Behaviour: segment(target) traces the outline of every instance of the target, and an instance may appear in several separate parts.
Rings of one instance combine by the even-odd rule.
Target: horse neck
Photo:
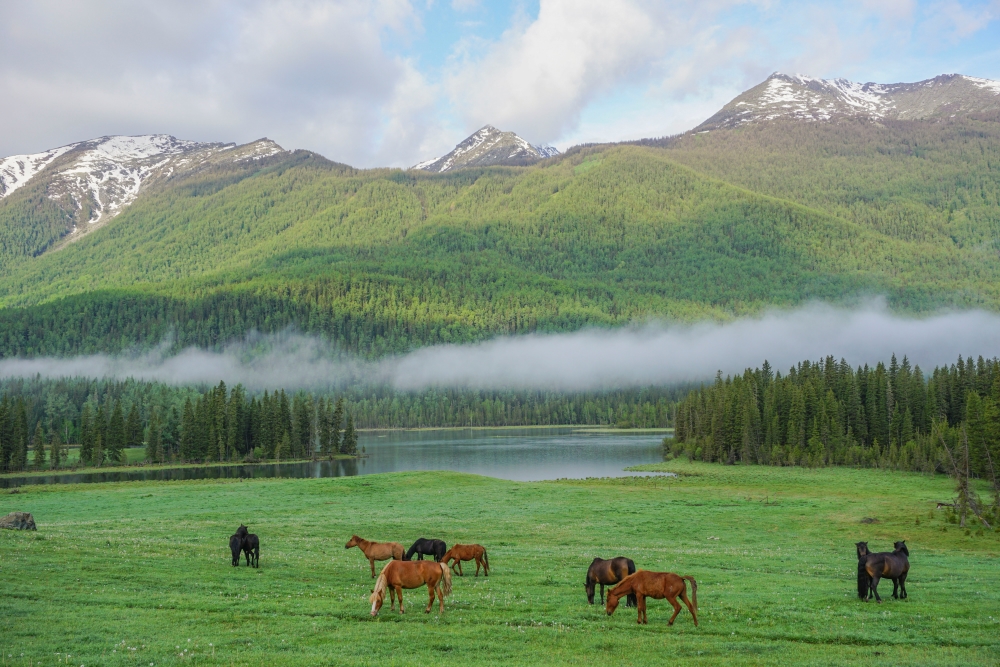
[[[356,536],[355,535],[356,539],[357,545],[361,551],[366,553],[371,546],[372,542]]]

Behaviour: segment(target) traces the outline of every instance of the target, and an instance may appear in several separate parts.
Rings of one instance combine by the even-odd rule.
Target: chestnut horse
[[[387,542],[383,543],[368,541],[353,534],[352,537],[345,546],[345,550],[357,546],[370,561],[371,573],[372,578],[375,578],[374,567],[374,562],[392,559],[397,560],[401,560],[404,552],[403,547],[400,543],[394,542]]]
[[[405,613],[401,590],[418,588],[426,584],[429,591],[429,601],[424,613],[430,613],[437,592],[439,602],[439,613],[443,613],[443,599],[451,594],[452,586],[450,570],[444,563],[425,561],[412,561],[394,560],[383,567],[370,598],[372,604],[371,615],[376,616],[384,603],[385,592],[388,587],[390,595],[390,609],[392,609],[397,596],[399,600],[399,614]]]
[[[478,577],[480,566],[482,566],[485,576],[489,577],[489,566],[487,552],[483,546],[476,544],[466,545],[460,544],[456,544],[446,552],[441,560],[442,563],[447,564],[451,561],[450,566],[453,572],[455,569],[455,565],[459,566],[457,572],[458,576],[464,576],[462,570],[461,562],[475,560],[476,564],[476,576]]]
[[[870,592],[874,594],[877,604],[882,601],[877,591],[877,587],[881,578],[888,578],[892,580],[894,585],[893,598],[903,599],[907,598],[905,583],[909,571],[908,550],[903,540],[894,543],[894,552],[868,553],[862,558],[860,545],[864,544],[867,551],[867,543],[858,543],[859,565],[859,596],[861,585],[861,575],[860,570],[863,565],[869,580]],[[863,598],[866,602],[870,596],[866,593]]]
[[[600,599],[602,606],[604,603],[604,586],[617,584],[627,576],[636,572],[636,568],[633,560],[623,557],[617,557],[612,559],[594,558],[587,572],[585,583],[585,588],[589,604],[593,604],[596,585],[600,583]],[[634,594],[630,594],[627,599],[626,607],[636,607],[636,599]]]
[[[682,608],[675,598],[680,597],[691,612],[696,626],[698,625],[697,616],[697,585],[693,576],[679,576],[673,573],[640,570],[621,581],[616,587],[607,593],[606,611],[609,616],[614,613],[621,597],[634,593],[637,598],[639,624],[648,623],[646,612],[646,597],[657,599],[666,598],[674,608],[674,612],[667,624],[671,626]],[[690,580],[692,589],[691,601],[687,596],[685,580]]]

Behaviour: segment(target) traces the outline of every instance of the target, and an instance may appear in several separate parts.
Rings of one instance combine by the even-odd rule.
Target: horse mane
[[[394,561],[390,560],[382,569],[377,579],[375,586],[369,599],[370,603],[374,604],[377,599],[384,599],[387,585],[387,580],[386,571]]]
[[[898,542],[899,547],[895,547],[896,550],[900,551],[908,557],[909,553],[904,541],[899,541],[901,542]]]

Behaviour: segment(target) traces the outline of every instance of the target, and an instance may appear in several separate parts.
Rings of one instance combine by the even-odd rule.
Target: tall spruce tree
[[[62,443],[59,429],[54,427],[50,427],[51,434],[50,443],[50,453],[51,469],[57,469],[60,467],[63,457]]]
[[[353,417],[349,412],[343,436],[343,443],[342,450],[345,454],[352,455],[357,455],[357,434],[354,426]]]
[[[107,432],[107,437],[105,445],[105,458],[112,463],[118,463],[122,462],[123,456],[123,452],[126,442],[126,426],[122,406],[120,400],[115,400],[111,416],[108,423]]]
[[[136,448],[143,446],[143,430],[139,410],[136,402],[133,402],[129,411],[125,424],[125,446],[128,448]]]
[[[23,398],[19,397],[16,404],[13,430],[14,448],[13,470],[19,471],[27,468],[28,449],[29,441],[27,410],[27,406]]]
[[[46,440],[44,430],[40,421],[36,425],[35,433],[33,437],[33,450],[34,454],[33,461],[33,466],[36,470],[40,470],[44,468],[46,459]]]
[[[180,458],[185,461],[194,461],[196,453],[196,436],[195,432],[197,427],[193,406],[190,398],[187,398],[184,403],[180,435]]]
[[[344,397],[339,397],[336,403],[331,419],[331,445],[332,451],[338,451],[341,453],[345,453],[341,435],[341,430],[343,422],[344,406]]]
[[[153,463],[162,463],[164,459],[164,454],[162,438],[162,427],[158,408],[153,408],[150,418],[146,440],[145,457],[146,461]]]
[[[94,430],[93,426],[92,415],[89,404],[85,403],[82,410],[80,420],[80,447],[79,458],[81,465],[90,465],[93,463],[94,441]]]

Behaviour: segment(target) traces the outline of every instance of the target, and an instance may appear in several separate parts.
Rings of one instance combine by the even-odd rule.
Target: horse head
[[[594,581],[588,576],[585,582],[585,589],[588,601],[589,604],[593,604],[594,600],[596,585]]]
[[[353,534],[351,538],[345,545],[345,550],[356,546],[360,543],[361,538]]]
[[[619,602],[619,596],[614,593],[613,589],[607,592],[606,603],[606,612],[610,617],[614,613],[618,606]]]
[[[869,554],[868,546],[868,542],[857,542],[856,545],[858,559],[860,560],[865,557]]]
[[[899,541],[894,543],[894,549],[901,552],[908,557],[909,553],[904,541]]]

